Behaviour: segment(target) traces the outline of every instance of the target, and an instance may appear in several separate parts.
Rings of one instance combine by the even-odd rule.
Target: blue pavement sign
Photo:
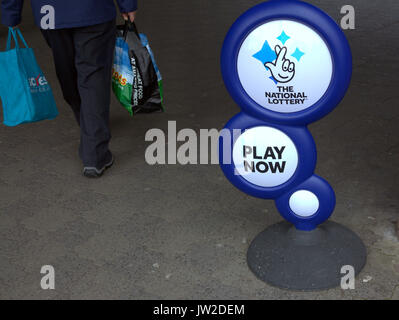
[[[352,71],[352,59],[349,45],[342,31],[330,17],[316,7],[300,1],[288,0],[273,0],[258,5],[244,13],[233,25],[226,36],[221,57],[221,68],[226,87],[232,97],[241,108],[241,112],[232,118],[225,128],[231,132],[230,137],[220,137],[219,143],[220,163],[222,170],[231,183],[243,192],[259,198],[274,199],[282,216],[300,230],[311,231],[329,218],[335,208],[335,194],[330,185],[322,178],[314,174],[317,156],[315,143],[306,125],[323,118],[336,107],[344,96],[349,85]],[[233,134],[234,130],[241,130],[241,135]],[[226,160],[226,149],[231,151],[228,156]]]

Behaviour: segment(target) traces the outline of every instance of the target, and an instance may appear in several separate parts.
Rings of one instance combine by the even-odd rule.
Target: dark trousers
[[[116,35],[115,20],[106,23],[92,26],[75,28],[51,30],[41,30],[53,53],[56,71],[65,100],[71,106],[81,130],[81,138],[79,150],[79,154],[83,162],[84,166],[101,168],[110,161],[112,156],[108,148],[111,137],[109,125],[109,117],[111,86],[111,73]]]

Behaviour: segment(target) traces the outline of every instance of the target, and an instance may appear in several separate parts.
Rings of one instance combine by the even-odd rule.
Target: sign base
[[[362,270],[366,263],[367,251],[362,241],[354,232],[339,224],[331,221],[327,221],[316,229],[309,232],[296,230],[293,225],[287,222],[282,222],[271,226],[257,236],[250,245],[247,255],[248,266],[257,277],[268,284],[284,289],[303,291],[314,291],[333,288],[341,285],[341,279],[346,273],[341,275],[341,268],[346,265],[353,266],[356,275]]]

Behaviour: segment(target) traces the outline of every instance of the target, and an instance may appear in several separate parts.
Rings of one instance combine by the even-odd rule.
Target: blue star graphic
[[[267,40],[265,42],[261,50],[255,54],[254,53],[253,57],[261,62],[262,62],[263,66],[266,62],[273,62],[277,57],[274,50],[272,50]]]
[[[295,58],[299,61],[300,61],[300,60],[305,53],[300,50],[299,48],[296,48],[295,52],[291,55]]]
[[[281,41],[284,46],[287,40],[288,41],[290,38],[283,30],[281,34],[279,37],[276,38]]]

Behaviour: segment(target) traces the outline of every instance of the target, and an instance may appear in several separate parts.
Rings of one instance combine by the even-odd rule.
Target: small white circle
[[[292,194],[289,200],[289,205],[292,211],[297,215],[303,217],[309,217],[313,215],[318,211],[319,207],[319,200],[315,194],[309,191],[305,190],[299,190]]]
[[[290,20],[274,20],[259,26],[250,33],[243,42],[240,48],[237,61],[237,69],[240,81],[247,94],[260,106],[273,111],[283,113],[292,113],[307,109],[317,103],[326,92],[330,85],[333,73],[333,65],[331,53],[323,38],[313,29],[302,23]]]
[[[293,142],[286,134],[279,130],[271,127],[260,126],[246,130],[236,141],[233,148],[233,160],[236,170],[236,174],[238,174],[248,181],[258,186],[265,187],[274,187],[282,185],[290,179],[294,174],[298,165],[298,153],[296,147]]]

